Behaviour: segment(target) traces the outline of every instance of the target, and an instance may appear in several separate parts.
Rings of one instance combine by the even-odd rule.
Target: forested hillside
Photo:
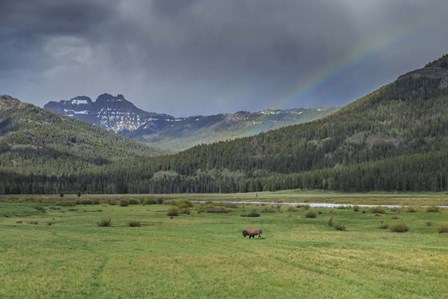
[[[80,121],[52,113],[32,105],[27,104],[8,96],[0,96],[0,171],[1,175],[0,188],[12,185],[8,177],[12,174],[18,174],[23,175],[33,182],[35,176],[53,177],[57,178],[62,176],[81,175],[88,169],[96,169],[120,160],[134,157],[145,158],[161,153],[159,151],[138,143],[134,141]]]
[[[448,190],[448,55],[420,69],[402,76],[394,82],[341,109],[337,112],[323,119],[304,124],[288,127],[251,137],[208,145],[197,146],[182,153],[143,160],[134,158],[104,166],[100,171],[90,170],[88,175],[76,175],[59,178],[42,177],[39,184],[49,180],[63,190],[90,192],[239,192],[287,189],[293,188],[326,189],[349,191],[395,190],[399,191]],[[28,176],[13,177],[14,184],[27,186],[31,181]]]

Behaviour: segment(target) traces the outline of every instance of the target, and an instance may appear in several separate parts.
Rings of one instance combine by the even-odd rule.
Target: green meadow
[[[434,204],[446,204],[446,194],[364,194],[367,200],[362,202],[362,195],[350,195],[314,192],[304,193],[302,198],[292,197],[293,192],[240,195],[134,196],[40,196],[0,197],[0,298],[442,298],[448,295],[448,232],[448,210],[422,207],[428,203]],[[303,200],[361,203],[382,202],[389,196],[390,203],[411,203],[412,207],[386,209],[356,208],[293,208],[284,206],[227,204],[212,202],[191,205],[188,199],[207,200],[251,199],[276,201]],[[263,238],[250,239],[242,237],[242,230],[250,226],[262,227]],[[392,232],[398,225],[407,228],[407,232]],[[179,212],[179,216],[167,217],[169,211]],[[110,219],[110,226],[99,225]]]

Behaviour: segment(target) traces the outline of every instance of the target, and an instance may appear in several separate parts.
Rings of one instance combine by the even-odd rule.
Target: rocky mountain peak
[[[68,101],[67,102],[73,105],[88,105],[92,104],[92,101],[90,97],[84,96],[80,96],[73,98]]]

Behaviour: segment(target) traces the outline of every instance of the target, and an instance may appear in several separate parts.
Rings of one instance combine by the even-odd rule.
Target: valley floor
[[[275,193],[219,195],[121,196],[51,196],[4,196],[0,198],[0,298],[7,298],[279,298],[444,298],[448,291],[448,233],[438,233],[444,226],[448,229],[448,210],[420,207],[424,205],[447,205],[447,194],[343,194],[323,192],[306,192],[288,191]],[[329,198],[336,202],[392,203],[407,204],[412,203],[412,207],[388,209],[380,208],[326,208],[257,206],[211,203],[190,205],[189,201],[176,198],[220,200],[238,199],[328,202]],[[252,239],[243,238],[241,231],[248,226],[262,226],[264,237]],[[390,230],[397,224],[404,224],[410,229],[407,233],[397,233]],[[175,206],[184,214],[170,218],[166,213]],[[111,227],[98,227],[98,221],[111,218]],[[242,217],[255,209],[260,217]],[[129,227],[129,222],[139,223],[141,227]],[[129,206],[119,206],[124,199],[129,202]],[[308,218],[314,211],[316,218]]]

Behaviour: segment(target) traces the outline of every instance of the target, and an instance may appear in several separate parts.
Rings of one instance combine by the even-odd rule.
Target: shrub
[[[48,224],[48,226],[50,226],[56,223],[54,222],[56,221],[50,221],[46,224]]]
[[[186,199],[182,199],[175,202],[175,203],[178,207],[182,208],[185,207],[189,207],[187,208],[193,207],[193,205],[190,200]]]
[[[159,204],[163,204],[164,203],[164,199],[162,198],[157,198],[157,203]]]
[[[111,199],[108,201],[109,205],[117,205],[117,204],[116,200]]]
[[[354,205],[353,207],[353,211],[355,212],[359,212],[359,206],[358,205]]]
[[[263,213],[275,213],[276,211],[273,207],[269,206],[265,207],[260,211]]]
[[[390,218],[396,220],[399,219],[401,218],[397,216],[394,216]]]
[[[100,204],[100,200],[98,199],[94,199],[93,202],[93,204],[97,205]]]
[[[334,223],[333,221],[333,217],[331,217],[327,222],[327,226],[332,227],[333,227]]]
[[[129,199],[128,204],[131,205],[135,205],[140,204],[140,201],[136,199],[132,198],[133,199]]]
[[[346,227],[343,225],[342,225],[336,224],[338,225],[334,225],[335,230],[340,231],[346,231]]]
[[[371,213],[378,214],[382,214],[386,213],[385,209],[383,207],[379,206],[377,207],[372,207],[370,210]]]
[[[145,204],[150,205],[152,205],[157,204],[157,200],[154,198],[148,198],[147,200],[146,198]]]
[[[129,227],[140,227],[141,225],[142,224],[138,221],[130,221],[128,224]]]
[[[75,201],[63,200],[59,200],[61,201],[57,201],[56,204],[58,206],[75,206],[76,204],[76,202]]]
[[[83,199],[79,201],[79,204],[86,205],[91,205],[95,203],[90,199]]]
[[[178,216],[179,216],[179,211],[177,207],[173,207],[169,209],[167,215],[171,217]]]
[[[404,233],[402,232],[407,232],[409,231],[409,227],[405,224],[401,223],[399,224],[395,224],[390,226],[390,230],[393,232]]]
[[[205,209],[205,212],[210,213],[227,213],[231,212],[231,210],[224,207],[209,207]],[[202,207],[199,211],[203,212],[204,210]]]
[[[310,209],[310,205],[302,205],[301,208],[303,208],[305,210],[309,210]]]
[[[19,220],[15,222],[18,224],[22,224],[24,222],[20,220]]]
[[[98,226],[101,227],[110,227],[111,225],[111,219],[110,217],[108,218],[104,218],[97,223]]]
[[[440,208],[436,206],[431,206],[427,208],[426,211],[426,212],[437,213],[440,211]]]
[[[297,208],[293,206],[289,206],[287,210],[289,212],[297,212]]]
[[[367,212],[364,210],[362,210],[362,214],[365,214]]]
[[[180,209],[180,214],[189,215],[190,215],[190,208],[186,207],[184,207]]]
[[[448,233],[448,224],[441,224],[438,229],[438,232],[441,233]]]
[[[415,207],[409,207],[405,210],[409,213],[416,213],[417,212],[417,208]]]
[[[305,215],[306,218],[315,218],[317,217],[317,213],[315,211],[311,210],[310,210],[306,212]]]
[[[388,229],[389,227],[389,225],[385,223],[384,223],[381,221],[379,228],[382,229]]]
[[[127,199],[124,199],[120,200],[120,206],[125,207],[127,207],[129,205],[129,201]]]
[[[77,197],[80,197],[81,196],[81,192],[78,192],[77,195]]]
[[[250,213],[241,215],[243,217],[260,217],[260,215],[256,210],[252,210]]]
[[[428,221],[424,224],[426,224],[426,226],[431,226],[434,224],[430,221]]]
[[[59,195],[61,198],[64,197],[64,193],[60,193]]]
[[[38,225],[38,221],[29,221],[26,223],[34,225]]]

